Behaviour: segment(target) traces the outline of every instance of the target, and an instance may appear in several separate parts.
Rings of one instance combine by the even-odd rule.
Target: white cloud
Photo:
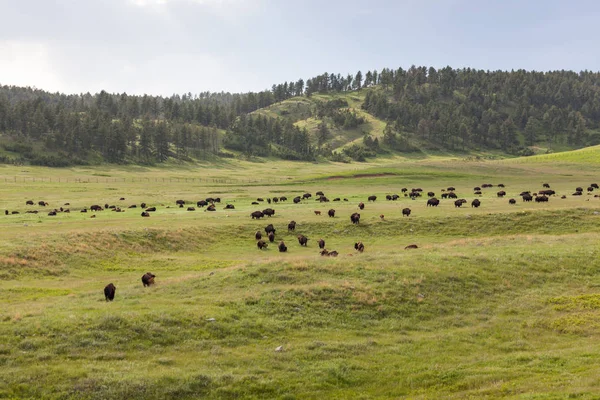
[[[14,40],[5,40],[0,42],[0,84],[23,86],[34,86],[46,90],[55,91],[64,90],[66,85],[60,78],[51,58],[51,49],[47,44]],[[4,79],[10,79],[5,82]]]

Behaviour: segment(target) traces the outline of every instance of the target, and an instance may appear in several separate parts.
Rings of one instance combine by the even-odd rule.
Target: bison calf
[[[141,279],[144,287],[150,286],[154,284],[154,278],[157,277],[153,274],[149,272],[147,272],[147,273],[143,275]]]
[[[264,240],[260,240],[257,242],[257,246],[259,250],[265,249],[269,246],[268,245]]]

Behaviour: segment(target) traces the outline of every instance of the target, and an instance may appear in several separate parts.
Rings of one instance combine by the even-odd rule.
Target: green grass
[[[365,164],[230,161],[202,166],[70,168],[0,167],[0,208],[22,212],[0,218],[0,398],[92,399],[119,398],[167,399],[226,398],[280,399],[495,398],[597,398],[600,324],[600,200],[592,195],[570,196],[575,186],[588,186],[598,174],[583,158],[571,158],[568,163],[488,161],[469,162],[440,156],[417,161],[396,157]],[[450,184],[470,203],[456,209],[452,200],[442,200],[438,208],[426,207],[426,199],[386,201],[384,196],[417,186],[440,195]],[[124,207],[144,201],[159,208],[150,218],[140,218],[140,209],[80,214],[81,207],[107,203]],[[274,217],[251,221],[250,212],[270,206],[251,204],[257,197],[288,196],[289,202],[269,205],[277,210]],[[70,201],[71,214],[24,214],[28,199],[48,201],[53,208]],[[212,195],[223,199],[215,213],[175,208],[177,198],[192,202]],[[523,203],[517,195],[524,190],[538,190],[547,181],[558,194],[546,204]],[[481,208],[470,208],[473,186],[504,183],[509,196],[498,199],[495,188],[484,190]],[[278,240],[263,251],[257,250],[254,233],[273,222]],[[322,204],[310,199],[294,205],[292,197],[317,190],[349,200]],[[325,238],[328,249],[340,251],[337,258],[321,257],[315,240]],[[101,289],[111,281],[117,288],[115,302],[106,303]],[[140,278],[147,270],[157,274],[155,286],[143,289]],[[366,203],[359,225],[351,225],[349,218],[361,201]],[[309,236],[308,248],[299,247],[295,235]],[[285,240],[289,253],[278,253],[277,241]],[[360,255],[352,246],[361,240],[367,249]],[[296,232],[287,232],[287,222],[297,220]],[[405,206],[414,211],[408,219],[400,214]],[[326,211],[334,207],[337,217],[328,219]],[[225,203],[235,204],[235,210],[223,210]],[[418,244],[417,250],[403,250],[408,244]],[[366,200],[372,194],[379,196],[375,204]],[[519,199],[515,206],[507,204],[510,197]]]

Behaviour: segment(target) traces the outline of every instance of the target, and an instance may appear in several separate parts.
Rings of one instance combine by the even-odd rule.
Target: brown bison
[[[266,226],[264,230],[268,235],[271,232],[275,233],[276,231],[276,230],[273,225],[274,224],[270,224]]]
[[[224,208],[225,209],[235,209],[235,206],[231,204],[227,204]]]
[[[287,252],[287,247],[284,242],[285,241],[281,241],[278,246],[279,252]]]
[[[471,202],[471,206],[477,208],[481,205],[481,203],[479,199],[475,199]]]
[[[458,199],[460,200],[456,200],[454,203],[455,207],[456,207],[460,208],[463,204],[463,203],[462,199]]]
[[[353,213],[350,217],[352,223],[355,224],[359,224],[360,218],[360,214],[358,213]]]
[[[531,202],[533,200],[533,196],[531,194],[527,193],[526,193],[522,195],[522,198],[524,202]]]
[[[197,202],[197,207],[204,207],[208,205],[209,203],[205,200],[200,200],[198,201]]]
[[[432,198],[427,201],[427,206],[436,207],[439,205],[439,200],[435,198]]]
[[[358,206],[360,210],[363,210],[364,208],[364,203],[360,202]]]
[[[597,183],[593,183],[589,186],[596,189],[600,189],[599,185]]]
[[[181,200],[176,200],[176,205],[180,205],[179,206],[185,205],[185,201],[180,199]]]
[[[501,198],[505,196],[506,194],[506,192],[502,190],[503,191],[498,191],[497,193],[497,197]]]
[[[320,249],[324,249],[325,247],[325,241],[323,239],[319,239],[317,242]]]
[[[103,210],[102,206],[98,205],[94,204],[96,205],[92,205],[90,208],[91,211],[101,211]]]
[[[435,193],[433,192],[429,192],[427,193],[428,197],[432,198],[430,197],[435,197]]]
[[[275,239],[275,235],[272,231],[268,233],[268,236],[269,242],[273,243]]]
[[[309,239],[306,236],[302,235],[298,235],[298,241],[301,246],[307,246],[307,243]]]
[[[27,202],[26,200],[26,205],[34,205],[34,204],[33,200],[28,200]]]
[[[516,204],[516,200],[514,198],[510,198],[512,199],[509,199],[509,204],[513,205]]]
[[[147,287],[152,285],[155,283],[154,278],[157,277],[153,274],[149,272],[147,272],[147,273],[143,275],[141,279],[144,287]]]
[[[330,209],[328,212],[328,216],[333,218],[334,216],[335,218],[335,211],[334,209]]]
[[[257,246],[259,250],[265,249],[269,246],[268,245],[264,240],[260,240],[257,242]]]
[[[255,239],[258,240],[262,239],[262,235],[261,231],[257,231],[255,234]]]
[[[418,246],[416,244],[412,244],[407,246],[406,245],[405,250],[412,249],[418,249]]]
[[[546,188],[550,188],[550,185],[547,183],[543,183],[543,187]]]
[[[357,242],[354,244],[354,248],[361,253],[364,251],[364,244],[361,242]]]
[[[143,202],[140,204],[141,209],[142,208],[146,208],[147,206],[147,204]]]
[[[319,211],[315,210],[314,213],[315,215],[319,215],[320,216],[321,215],[321,211]]]
[[[384,220],[385,217],[384,214],[380,214],[380,219],[383,220]]]
[[[105,299],[108,303],[108,301],[113,301],[115,296],[116,288],[113,283],[109,283],[104,289]]]
[[[128,208],[132,209],[133,208],[137,208],[137,205],[133,204],[133,205],[128,206]]]
[[[53,211],[48,212],[48,216],[55,216],[57,215],[57,211],[55,210],[51,210]],[[19,213],[18,212],[14,212],[13,210],[13,214],[15,213]]]
[[[144,217],[150,217],[150,214],[147,212],[145,211],[141,213],[141,216]]]
[[[48,206],[49,204],[47,202],[43,201],[39,201],[38,204],[40,206]]]
[[[402,215],[408,217],[409,217],[411,213],[411,209],[409,208],[404,208],[402,211]]]
[[[146,210],[144,211],[149,212],[156,212],[156,207],[154,206],[152,207],[146,208]]]
[[[262,211],[264,215],[267,215],[269,217],[273,216],[275,214],[275,210],[271,208],[268,208]]]
[[[211,212],[215,212],[216,210],[216,208],[214,204],[212,204],[208,206],[205,210],[206,211]]]
[[[251,213],[252,220],[253,219],[259,219],[263,217],[264,215],[262,211],[255,211]]]
[[[372,201],[375,202],[377,198],[377,196],[373,195],[368,197],[368,201]]]
[[[288,225],[288,231],[294,231],[295,229],[296,223],[295,221],[291,221]]]
[[[297,204],[301,202],[301,198],[299,197],[295,197],[293,200],[294,203]]]
[[[187,211],[194,211],[197,210],[193,207],[189,207],[188,206]]]

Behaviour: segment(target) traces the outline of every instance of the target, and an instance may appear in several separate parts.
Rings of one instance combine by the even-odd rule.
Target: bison
[[[147,272],[147,273],[143,275],[141,279],[144,287],[147,287],[152,285],[156,282],[154,282],[155,275],[149,272]]]
[[[284,242],[285,241],[281,241],[278,246],[279,252],[285,252],[287,251],[287,247]]]
[[[509,204],[513,205],[516,204],[516,200],[514,198],[510,198],[512,199],[509,199]]]
[[[296,223],[295,221],[291,221],[288,225],[288,231],[294,231],[295,229]]]
[[[269,246],[268,245],[264,240],[260,240],[257,242],[257,246],[259,250],[265,249]]]
[[[522,198],[524,202],[531,202],[533,200],[533,196],[531,194],[527,193],[523,195],[522,194]]]
[[[405,250],[412,249],[418,249],[418,246],[416,244],[412,244],[407,246],[406,245]]]
[[[146,208],[147,204],[143,202],[142,202],[140,206],[142,208]]]
[[[267,215],[269,217],[273,216],[275,214],[275,210],[271,208],[268,208],[262,211],[264,215]]]
[[[377,196],[373,195],[368,197],[368,201],[372,201],[375,202],[377,198]]]
[[[272,231],[268,233],[268,236],[269,242],[273,243],[275,239],[275,235],[273,231]]]
[[[269,234],[269,232],[271,232],[275,233],[276,231],[276,230],[273,225],[274,224],[271,224],[267,225],[264,229],[267,234]]]
[[[319,239],[317,242],[320,249],[324,249],[325,247],[325,241],[323,239]]]
[[[478,208],[481,204],[480,200],[478,199],[474,199],[471,203],[471,207]]]
[[[189,207],[188,206],[187,211],[194,211],[197,210],[193,207]]]
[[[502,190],[502,191],[497,192],[497,197],[501,198],[505,196],[506,194],[506,192]]]
[[[38,204],[40,206],[48,206],[49,204],[47,202],[43,201],[39,201]]]
[[[543,195],[541,196],[536,196],[535,198],[535,202],[548,202],[549,198],[547,196]]]
[[[546,188],[550,188],[550,185],[547,183],[543,183],[543,187]]]
[[[113,301],[115,296],[116,288],[113,283],[111,283],[104,287],[105,300],[108,302],[109,301]]]
[[[319,215],[320,216],[321,215],[321,211],[315,210],[314,213],[315,215]]]
[[[185,201],[180,199],[181,200],[176,200],[176,205],[182,206],[185,205]]]
[[[154,207],[150,207],[145,210],[147,212],[156,212],[156,207],[152,206]]]
[[[141,216],[144,217],[150,217],[150,214],[147,212],[145,211],[141,213]]]
[[[427,201],[427,206],[436,207],[439,205],[439,200],[435,198],[432,198]]]
[[[330,209],[328,212],[328,216],[333,218],[334,216],[335,218],[335,211],[334,209]]]
[[[352,223],[355,224],[359,224],[360,218],[360,214],[358,213],[353,213],[350,217]]]
[[[364,209],[364,203],[362,202],[360,202],[358,206],[359,209],[362,210]]]
[[[262,211],[255,211],[250,214],[252,219],[259,219],[263,217],[264,215]]]
[[[402,215],[408,217],[409,217],[411,213],[411,209],[409,208],[404,208],[402,211]]]
[[[34,204],[33,200],[28,200],[27,202],[26,200],[26,205],[34,205]]]
[[[262,235],[261,231],[257,231],[255,234],[255,239],[258,240],[262,239]]]
[[[309,239],[306,236],[302,235],[298,235],[298,241],[301,246],[307,246],[307,243]]]
[[[460,207],[464,204],[463,203],[462,199],[458,199],[460,200],[456,200],[454,203],[455,207]]]
[[[102,211],[102,206],[98,205],[92,205],[90,208],[91,211]]]
[[[429,198],[435,197],[435,193],[433,192],[428,192],[427,194]]]
[[[301,202],[301,198],[299,197],[295,197],[293,200],[294,203],[297,204]]]
[[[224,208],[225,209],[235,209],[235,206],[231,204],[227,204]]]
[[[593,183],[589,186],[596,189],[600,189],[599,185],[597,183]]]
[[[364,251],[364,244],[361,242],[357,242],[354,244],[354,248],[361,253]]]
[[[201,207],[200,208],[207,206],[209,203],[205,200],[199,200],[197,203],[197,207]]]

